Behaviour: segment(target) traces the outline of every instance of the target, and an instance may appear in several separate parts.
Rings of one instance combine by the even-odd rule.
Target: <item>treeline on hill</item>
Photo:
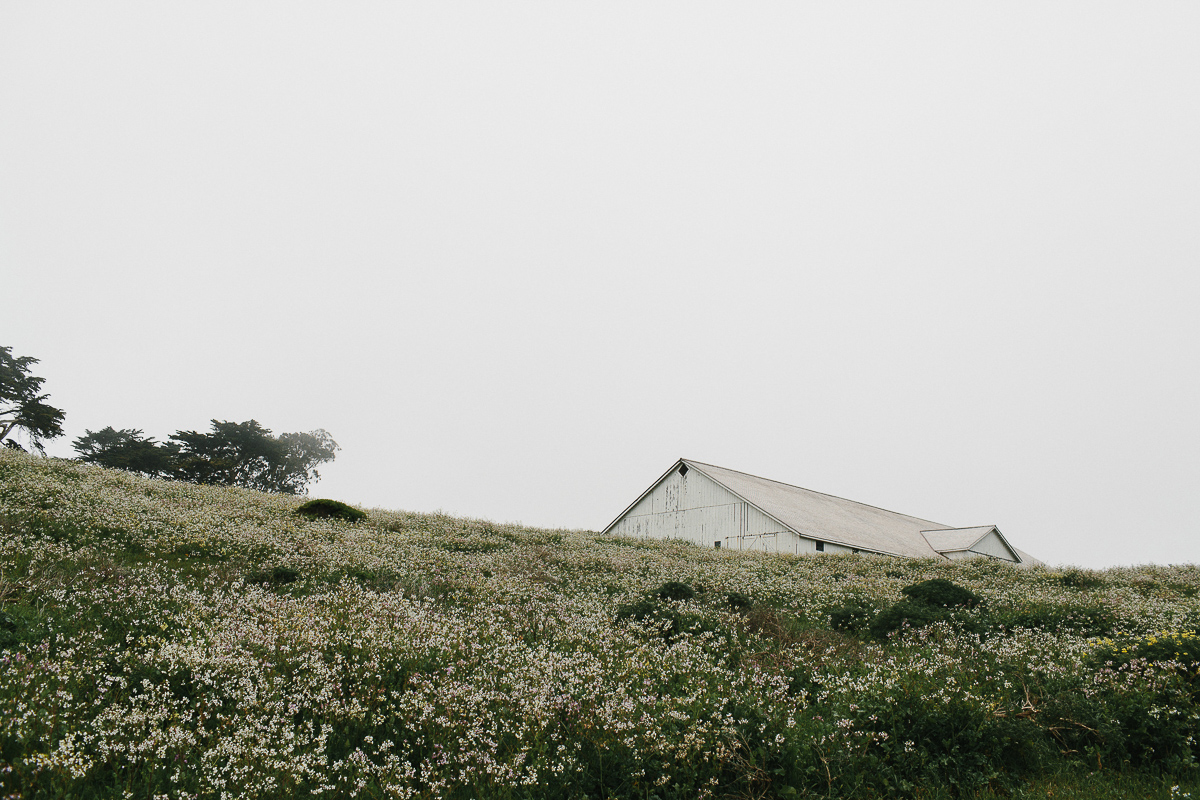
[[[178,431],[161,444],[138,429],[116,430],[110,426],[95,432],[88,430],[72,444],[83,462],[135,472],[148,476],[184,480],[196,483],[244,487],[262,491],[295,494],[302,494],[307,484],[320,478],[316,467],[334,459],[339,446],[325,430],[274,435],[255,420],[238,423],[213,419],[210,432]]]
[[[194,483],[241,487],[270,492],[301,495],[309,483],[319,479],[318,466],[333,460],[340,447],[324,429],[275,435],[253,419],[239,423],[212,419],[210,433],[179,430],[161,444],[138,429],[116,429],[110,426],[94,432],[89,429],[72,443],[82,462],[134,472],[150,477],[184,480]],[[20,430],[31,448],[44,454],[43,441],[63,436],[64,412],[46,402],[50,395],[40,392],[44,379],[32,374],[30,367],[40,361],[30,356],[13,357],[11,347],[0,345],[0,442],[9,449],[25,450],[11,435]]]

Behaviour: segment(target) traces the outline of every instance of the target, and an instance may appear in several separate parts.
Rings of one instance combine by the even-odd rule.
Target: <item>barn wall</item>
[[[676,470],[666,477],[609,530],[610,534],[642,538],[682,538],[710,548],[719,540],[724,548],[765,550],[771,552],[797,552],[799,538],[768,516],[739,498],[695,469],[689,469],[685,476]]]
[[[1006,547],[1001,539],[995,531],[994,530],[970,548],[975,553],[994,557],[1010,561],[1014,560],[1011,551]]]
[[[816,540],[805,538],[797,537],[797,545],[796,554],[802,554],[817,553],[816,546]],[[838,553],[849,553],[853,552],[852,548],[836,544],[829,542],[825,542],[823,553],[827,554]]]

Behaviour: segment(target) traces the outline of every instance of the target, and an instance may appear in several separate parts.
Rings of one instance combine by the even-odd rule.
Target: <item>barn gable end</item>
[[[742,500],[699,471],[689,467],[681,461],[677,463],[606,529],[604,533],[639,538],[682,538],[707,547],[744,534],[750,527],[762,534],[768,527],[777,532],[783,527],[763,519],[761,514],[752,517]]]
[[[950,559],[956,560],[981,556],[1016,562],[1020,562],[1022,558],[1018,551],[1009,545],[996,526],[981,526],[973,528],[923,531],[922,535],[937,552]]]
[[[849,552],[853,548],[804,536],[707,474],[708,466],[681,459],[604,530],[605,534],[644,538],[676,538],[691,541],[701,546],[788,553],[825,552]]]

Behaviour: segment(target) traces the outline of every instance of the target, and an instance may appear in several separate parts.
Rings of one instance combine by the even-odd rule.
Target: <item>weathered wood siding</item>
[[[639,538],[680,538],[711,548],[718,542],[722,548],[788,553],[816,553],[816,541],[798,536],[757,508],[745,502],[695,469],[690,469],[683,475],[675,468],[608,530],[609,534]],[[849,549],[826,543],[824,552],[847,552]]]

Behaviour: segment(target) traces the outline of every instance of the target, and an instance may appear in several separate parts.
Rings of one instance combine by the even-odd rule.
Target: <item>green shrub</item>
[[[1076,568],[1071,568],[1063,572],[1059,577],[1059,582],[1065,587],[1077,589],[1093,589],[1102,587],[1105,582],[1094,573]]]
[[[268,571],[256,571],[247,576],[247,582],[256,584],[265,583],[275,586],[293,583],[300,579],[300,572],[294,568],[283,566],[277,566]]]
[[[181,558],[207,560],[218,562],[228,560],[227,548],[222,542],[199,543],[193,542],[179,544],[170,551],[170,555]]]
[[[693,599],[696,594],[695,590],[688,584],[676,581],[672,581],[663,584],[655,593],[659,599],[680,601]]]
[[[1109,608],[1099,606],[1060,605],[1038,604],[1012,612],[993,613],[993,623],[1009,629],[1041,629],[1050,632],[1068,632],[1087,637],[1108,636],[1118,623],[1117,617]]]
[[[661,606],[652,598],[647,597],[636,602],[619,606],[615,617],[619,621],[630,619],[638,621],[644,621],[655,617],[661,612]]]
[[[872,608],[864,601],[860,599],[851,599],[843,605],[829,610],[830,626],[833,630],[848,633],[860,633],[868,629],[872,620]]]
[[[1039,707],[1039,722],[1052,734],[1064,755],[1073,756],[1092,768],[1135,769],[1153,768],[1170,773],[1194,773],[1198,746],[1196,742],[1196,723],[1197,709],[1186,693],[1152,691],[1145,688],[1118,688],[1110,686],[1090,695],[1067,688],[1053,694]]]
[[[328,499],[314,499],[304,503],[296,509],[295,513],[305,516],[324,519],[329,518],[339,519],[351,522],[356,522],[367,517],[366,513],[339,501]]]
[[[726,602],[729,607],[736,611],[747,611],[751,609],[753,605],[751,598],[740,592],[735,591],[726,594]]]
[[[979,630],[980,626],[977,620],[953,614],[954,610],[975,608],[982,603],[982,598],[967,589],[941,578],[928,580],[908,586],[901,590],[905,598],[879,614],[869,621],[868,627],[871,634],[881,639],[903,627],[919,628],[936,621],[953,619],[961,623],[969,630]],[[836,621],[831,612],[831,625],[838,624],[846,626],[843,630],[854,630],[856,625],[862,625],[862,611],[850,606],[839,609]]]
[[[1162,595],[1165,589],[1157,581],[1147,578],[1134,579],[1130,584],[1130,587],[1139,594],[1144,597],[1152,597]]]
[[[617,621],[632,620],[645,624],[652,625],[661,632],[664,637],[669,640],[677,636],[685,629],[685,617],[673,609],[664,606],[653,597],[646,597],[636,602],[618,607],[616,617]]]
[[[879,614],[869,623],[869,632],[877,638],[884,639],[889,634],[904,627],[919,628],[941,620],[949,619],[950,615],[945,609],[923,602],[911,600],[902,600]]]
[[[955,787],[957,796],[968,796],[991,785],[1001,788],[1013,788],[1022,777],[1036,772],[1054,753],[1038,724],[1030,719],[996,717],[978,704],[959,698],[944,699],[921,694],[925,686],[901,686],[899,696],[874,698],[868,702],[873,729],[888,735],[866,757],[848,769],[882,796],[921,796],[921,791],[936,787]]]
[[[44,640],[49,634],[44,616],[34,606],[18,602],[7,605],[0,612],[0,650],[24,644],[33,644]]]
[[[965,588],[944,579],[938,578],[911,585],[901,590],[902,594],[915,601],[942,608],[952,608],[959,607],[974,608],[982,603],[982,598]]]
[[[716,626],[710,621],[697,614],[682,613],[675,608],[664,604],[658,594],[651,594],[633,603],[621,605],[617,608],[616,621],[633,620],[655,628],[668,642],[685,633],[693,634],[716,631]]]
[[[823,685],[816,677],[811,666],[804,664],[800,664],[785,672],[784,676],[788,679],[788,692],[793,695],[804,693],[813,699]]]

